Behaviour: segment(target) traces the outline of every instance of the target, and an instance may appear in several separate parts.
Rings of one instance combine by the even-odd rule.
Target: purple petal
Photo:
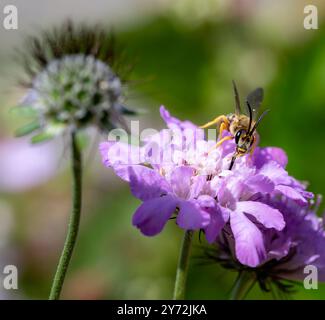
[[[306,199],[312,199],[314,198],[314,194],[311,192],[303,190],[300,191],[300,192],[302,196]]]
[[[216,200],[212,197],[208,195],[203,195],[199,197],[198,196],[197,202],[199,203],[200,207],[207,210],[217,208],[218,206]]]
[[[236,200],[233,195],[231,191],[226,187],[225,188],[225,184],[223,184],[220,188],[218,194],[218,200],[220,204],[224,207],[228,207],[229,208],[234,209],[236,205]]]
[[[193,129],[193,130],[197,129],[197,126],[192,123],[193,122],[187,121],[180,121],[180,120],[176,118],[171,116],[168,110],[163,106],[160,107],[160,112],[161,116],[166,123],[169,129],[178,129],[182,130],[189,129]]]
[[[177,224],[182,228],[186,230],[195,230],[199,229],[204,228],[209,224],[210,220],[210,214],[205,211],[201,209],[199,202],[195,201],[196,200],[192,200],[190,201],[182,201],[179,206],[179,212],[177,218]]]
[[[261,223],[267,228],[274,228],[280,231],[285,227],[285,222],[282,214],[279,210],[272,208],[264,203],[253,201],[239,201],[237,205],[236,211],[238,211],[249,214],[253,216]]]
[[[143,234],[149,236],[153,236],[161,232],[167,222],[172,215],[176,208],[177,203],[174,197],[170,196],[165,196],[146,201],[142,203],[135,213],[132,221],[133,225],[140,229]]]
[[[292,241],[289,239],[283,243],[276,245],[278,246],[273,246],[276,248],[271,248],[268,253],[268,259],[274,259],[272,258],[279,260],[287,255],[288,255],[290,249],[292,245]]]
[[[245,184],[253,190],[257,192],[266,193],[271,193],[274,189],[274,183],[267,177],[263,175],[259,174],[258,174],[248,178],[245,182]]]
[[[99,148],[101,155],[103,164],[108,167],[121,166],[137,165],[141,163],[141,149],[138,147],[130,145],[125,143],[113,141],[104,142],[100,143]]]
[[[130,180],[129,174],[131,169],[136,171],[141,170],[144,166],[140,164],[141,151],[140,148],[125,144],[126,143],[112,142],[102,142],[99,146],[103,164],[107,167],[112,167],[117,176],[118,176],[122,179],[129,182]]]
[[[261,232],[254,223],[249,220],[243,213],[239,212],[232,212],[230,216],[230,222],[232,231],[234,235],[235,241],[235,247],[236,255],[239,261],[243,264],[251,267],[255,267],[265,260],[266,255],[262,233]]]
[[[288,175],[287,171],[277,163],[275,161],[271,161],[271,162],[265,164],[259,171],[259,173],[267,177],[275,184],[284,184],[289,185],[292,181],[292,180]]]
[[[171,190],[170,186],[164,178],[157,172],[147,167],[143,166],[134,166],[129,168],[129,174],[130,186],[132,194],[143,201],[149,200],[155,198],[168,194]]]
[[[288,186],[280,185],[278,185],[274,188],[278,191],[287,197],[292,199],[300,203],[301,204],[305,205],[308,203],[306,199],[304,198],[302,194],[301,194],[293,188]]]
[[[182,166],[174,169],[171,175],[171,184],[173,188],[174,193],[179,197],[183,199],[187,199],[190,193],[191,179],[194,174],[194,169],[190,167],[186,166]]]
[[[111,166],[108,158],[108,151],[110,147],[110,143],[108,142],[103,142],[99,144],[99,150],[101,155],[102,161],[103,164],[107,167]]]
[[[207,183],[207,180],[205,175],[201,175],[199,176],[193,177],[193,179],[190,191],[189,198],[189,199],[193,199],[198,197]]]
[[[264,148],[257,148],[255,152],[254,153],[254,163],[257,168],[260,168],[265,164],[273,160],[274,161],[278,163],[281,167],[285,168],[287,164],[288,160],[286,153],[281,148],[273,147],[268,147]]]
[[[219,207],[216,202],[212,197],[208,196],[202,196],[197,199],[200,203],[201,208],[204,208],[210,215],[210,221],[209,225],[205,229],[205,234],[206,238],[209,243],[213,243],[215,241],[221,230],[229,219],[230,214],[230,210],[226,208]]]

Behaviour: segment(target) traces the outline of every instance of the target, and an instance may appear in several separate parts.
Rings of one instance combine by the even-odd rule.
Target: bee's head
[[[253,120],[251,107],[247,101],[247,105],[250,113],[248,129],[242,128],[237,130],[235,134],[236,150],[236,152],[238,156],[242,156],[248,152],[251,148],[255,139],[255,135],[254,134],[260,122],[269,110],[264,111],[260,116],[256,122],[255,122],[252,127]]]
[[[244,129],[239,129],[236,133],[235,135],[236,151],[239,156],[241,156],[247,153],[250,149],[254,141],[254,134],[252,134],[248,132]]]

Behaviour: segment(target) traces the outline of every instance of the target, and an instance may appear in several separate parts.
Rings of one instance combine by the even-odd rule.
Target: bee
[[[219,136],[218,141],[215,147],[219,146],[224,142],[228,140],[235,139],[236,147],[235,153],[233,155],[230,163],[229,170],[232,169],[236,159],[248,153],[252,155],[257,143],[257,135],[256,130],[260,122],[269,110],[264,111],[256,121],[258,110],[263,100],[264,92],[262,88],[258,88],[247,95],[246,104],[248,115],[243,114],[241,110],[240,100],[237,88],[235,82],[232,81],[235,99],[235,113],[220,116],[200,127],[203,128],[207,128],[213,125],[219,125]],[[222,138],[222,134],[224,130],[230,131],[231,135]]]

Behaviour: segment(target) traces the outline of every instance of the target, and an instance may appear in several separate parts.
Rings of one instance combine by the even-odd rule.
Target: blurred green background
[[[231,113],[235,105],[230,80],[236,80],[242,98],[255,87],[262,86],[265,90],[264,108],[272,109],[259,129],[262,146],[277,146],[285,149],[289,157],[288,170],[290,174],[309,183],[309,190],[317,194],[325,194],[325,152],[324,148],[325,94],[325,3],[320,0],[311,2],[318,7],[319,30],[305,30],[303,26],[304,8],[311,1],[197,0],[163,0],[83,1],[55,2],[34,0],[9,2],[17,5],[19,14],[19,29],[14,31],[0,30],[2,47],[0,54],[0,274],[4,265],[15,264],[19,270],[19,290],[7,291],[0,286],[0,298],[44,299],[48,296],[50,285],[65,235],[67,219],[70,207],[70,174],[64,140],[60,141],[52,148],[39,149],[37,160],[33,161],[22,150],[29,147],[25,139],[16,146],[12,136],[20,121],[8,111],[16,105],[23,93],[15,84],[22,71],[12,58],[16,47],[22,46],[24,35],[61,23],[67,16],[77,21],[101,22],[109,29],[112,25],[130,63],[135,63],[127,95],[127,104],[147,111],[139,120],[142,127],[163,128],[163,123],[159,117],[158,107],[163,104],[177,117],[202,124],[217,115]],[[106,138],[93,135],[85,154],[84,204],[81,231],[63,291],[63,299],[148,299],[171,298],[182,231],[170,222],[161,234],[153,238],[145,237],[131,225],[131,216],[140,202],[131,196],[127,185],[114,176],[110,170],[103,167],[98,156],[97,142]],[[188,284],[188,299],[227,299],[236,275],[213,264],[200,265],[199,240],[195,239]],[[325,299],[325,285],[320,285],[318,290],[306,290],[300,286],[293,299]],[[249,295],[248,299],[272,299],[271,295],[263,292],[256,286]],[[36,173],[38,160],[45,168],[40,178]],[[1,0],[0,7],[8,3]],[[26,175],[32,181],[26,182]]]

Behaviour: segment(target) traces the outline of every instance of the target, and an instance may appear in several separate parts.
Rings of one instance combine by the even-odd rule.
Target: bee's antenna
[[[239,96],[236,84],[234,80],[232,80],[233,87],[235,99],[236,106],[235,107],[236,114],[239,115],[241,113],[241,109]]]
[[[252,135],[257,128],[260,122],[263,118],[270,110],[268,109],[263,112],[255,123],[252,129],[249,133],[249,135]]]
[[[252,116],[253,118],[252,111],[252,110],[249,102],[247,100],[246,103],[249,113],[249,121],[248,132],[250,132],[252,121]]]

